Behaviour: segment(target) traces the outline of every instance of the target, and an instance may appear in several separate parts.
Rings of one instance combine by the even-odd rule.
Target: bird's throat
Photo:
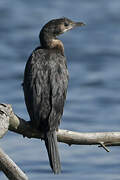
[[[64,55],[64,47],[62,42],[58,39],[52,39],[50,43],[50,48],[55,49],[59,51]]]
[[[43,33],[41,33],[40,42],[41,42],[41,46],[46,49],[54,49],[58,51],[63,55],[64,55],[64,47],[62,42],[58,39],[54,37],[48,36],[50,35],[46,35]]]

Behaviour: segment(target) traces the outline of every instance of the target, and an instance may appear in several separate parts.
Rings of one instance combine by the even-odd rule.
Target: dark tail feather
[[[50,165],[54,173],[57,174],[61,172],[60,158],[59,155],[57,143],[57,138],[55,130],[54,132],[48,132],[46,135],[45,139],[45,143],[47,150],[49,159]]]

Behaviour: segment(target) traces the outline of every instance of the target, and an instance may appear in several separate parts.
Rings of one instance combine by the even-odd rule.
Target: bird
[[[27,109],[30,119],[31,126],[39,131],[44,134],[44,138],[45,144],[47,151],[50,165],[54,174],[59,174],[61,171],[61,166],[59,153],[58,149],[57,138],[57,133],[63,113],[64,106],[66,98],[68,83],[69,76],[67,67],[66,58],[64,54],[64,46],[62,42],[58,38],[58,36],[69,30],[70,30],[76,27],[86,25],[82,22],[75,22],[65,17],[61,17],[63,18],[49,20],[51,21],[44,25],[39,34],[40,45],[34,49],[27,61],[25,68],[24,74],[23,85],[24,96]]]

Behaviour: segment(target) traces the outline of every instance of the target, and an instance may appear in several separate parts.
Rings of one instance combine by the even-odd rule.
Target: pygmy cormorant
[[[64,48],[63,43],[56,37],[61,34],[75,27],[85,25],[81,22],[74,22],[66,17],[58,19],[54,19],[48,22],[42,29],[39,36],[40,40],[41,46],[35,49],[32,53],[28,60],[25,68],[23,85],[25,100],[27,108],[30,118],[32,126],[37,129],[44,134],[44,139],[48,154],[50,165],[54,173],[56,174],[60,173],[61,169],[60,161],[57,143],[57,139],[56,132],[60,123],[60,120],[63,113],[63,109],[66,97],[68,82],[68,72],[66,63],[66,59],[64,55]]]

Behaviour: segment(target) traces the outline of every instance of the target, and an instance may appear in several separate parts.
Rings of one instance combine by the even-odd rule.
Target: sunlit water
[[[39,45],[38,35],[41,28],[49,19],[65,16],[77,21],[82,21],[86,23],[86,26],[81,28],[75,29],[61,36],[60,38],[64,43],[70,77],[67,99],[61,124],[61,128],[82,132],[86,132],[119,131],[120,123],[120,22],[120,1],[116,0],[116,1],[111,0],[107,1],[103,0],[99,1],[91,0],[92,1],[86,0],[67,1],[62,0],[58,1],[31,1],[17,1],[1,0],[0,3],[0,102],[12,104],[15,113],[23,117],[24,119],[29,120],[24,102],[23,93],[21,85],[23,77],[24,68],[28,57],[34,48]],[[62,174],[57,176],[53,175],[49,166],[47,154],[44,145],[40,140],[23,138],[19,135],[9,132],[4,138],[0,140],[0,145],[28,176],[31,180],[46,179],[61,179],[104,180],[118,180],[120,176],[119,146],[110,148],[111,152],[107,153],[102,149],[95,146],[70,146],[60,143],[59,146],[62,168]],[[0,177],[1,180],[5,180],[6,178],[1,172]]]

